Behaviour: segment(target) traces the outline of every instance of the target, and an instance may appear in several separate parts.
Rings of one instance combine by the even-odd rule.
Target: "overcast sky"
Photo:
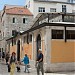
[[[24,6],[25,4],[25,0],[0,0],[0,10],[2,10],[5,4],[14,5],[20,5]]]

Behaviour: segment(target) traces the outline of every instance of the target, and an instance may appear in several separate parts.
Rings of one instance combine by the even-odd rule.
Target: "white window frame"
[[[23,24],[27,24],[28,22],[28,18],[26,18],[24,16],[23,20]],[[24,21],[25,18],[25,22]]]
[[[38,12],[45,12],[45,7],[38,7]]]
[[[16,23],[16,18],[14,17],[13,16],[12,23]]]
[[[56,8],[50,8],[50,12],[56,12]]]

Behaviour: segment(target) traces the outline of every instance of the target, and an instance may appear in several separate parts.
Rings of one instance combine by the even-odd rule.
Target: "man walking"
[[[37,75],[40,75],[39,71],[40,73],[40,69],[42,74],[43,75],[44,75],[43,62],[43,55],[41,50],[39,48],[38,52],[37,61]]]

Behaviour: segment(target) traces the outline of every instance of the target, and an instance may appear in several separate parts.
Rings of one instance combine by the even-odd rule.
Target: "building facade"
[[[71,13],[65,13],[67,14],[63,13],[41,13],[37,15],[37,19],[36,17],[35,20],[31,28],[28,30],[19,35],[15,36],[17,37],[12,37],[8,39],[7,40],[7,49],[8,51],[10,47],[10,55],[13,51],[16,52],[17,59],[21,60],[24,56],[24,54],[28,54],[29,58],[34,61],[36,61],[37,56],[38,52],[38,49],[41,49],[44,56],[44,66],[45,72],[49,72],[62,71],[70,71],[75,70],[75,64],[74,66],[75,62],[75,14]],[[17,39],[16,41],[15,43],[15,39]]]
[[[52,12],[60,12],[71,13],[75,13],[75,1],[73,0],[62,0],[64,1],[60,0],[26,0],[26,4],[25,5],[34,15],[35,18],[37,14],[41,12],[47,13]]]
[[[2,24],[1,28],[2,38],[2,47],[4,51],[6,46],[6,40],[5,42],[6,39],[11,37],[15,35],[13,34],[15,34],[17,33],[15,32],[20,33],[20,31],[24,31],[29,27],[28,24],[32,19],[33,17],[32,13],[26,8],[23,6],[19,6],[9,5],[5,5],[4,8],[1,13],[1,20]]]

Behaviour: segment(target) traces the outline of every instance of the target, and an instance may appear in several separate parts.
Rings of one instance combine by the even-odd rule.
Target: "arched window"
[[[40,34],[38,34],[37,39],[37,49],[41,49],[41,38]]]

